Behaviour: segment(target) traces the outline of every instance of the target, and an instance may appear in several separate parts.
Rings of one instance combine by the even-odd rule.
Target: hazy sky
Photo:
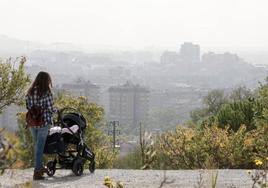
[[[268,50],[268,0],[93,0],[0,0],[0,34],[2,34],[21,39],[44,42],[48,43],[55,42],[69,42],[77,44],[104,45],[120,47],[125,46],[143,49],[143,48],[154,47],[158,48],[167,47],[176,47],[185,41],[190,41],[198,43],[207,48],[214,47],[246,50],[247,49]]]

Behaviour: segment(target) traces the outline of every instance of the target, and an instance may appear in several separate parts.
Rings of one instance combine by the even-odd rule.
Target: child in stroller
[[[65,108],[58,111],[58,117],[54,127],[50,128],[45,147],[44,152],[46,154],[56,154],[54,160],[48,161],[47,166],[48,170],[47,175],[49,176],[53,176],[57,169],[72,169],[73,173],[78,176],[83,175],[84,166],[85,162],[89,160],[89,170],[92,174],[95,170],[95,155],[84,142],[83,137],[86,126],[86,121],[82,114],[76,112],[76,110],[72,108]],[[70,110],[75,111],[75,112],[70,112]]]

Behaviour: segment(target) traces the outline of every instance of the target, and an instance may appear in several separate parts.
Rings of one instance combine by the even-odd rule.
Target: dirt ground
[[[32,177],[33,169],[28,169],[24,170],[7,170],[0,178],[0,187],[6,188],[7,187],[42,187],[65,188],[82,188],[86,187],[95,188],[105,188],[104,183],[104,177],[108,176],[112,179],[114,183],[121,180],[124,184],[124,188],[154,188],[161,187],[165,188],[169,187],[174,188],[201,188],[211,187],[212,180],[218,172],[217,183],[217,188],[251,188],[253,183],[246,170],[177,170],[172,171],[150,170],[132,170],[112,169],[96,170],[94,174],[91,174],[88,170],[84,170],[84,174],[81,176],[75,176],[71,170],[58,170],[53,177],[46,177],[46,179],[41,181],[32,181]]]

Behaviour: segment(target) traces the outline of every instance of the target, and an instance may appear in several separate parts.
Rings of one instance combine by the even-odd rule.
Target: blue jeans
[[[48,133],[48,130],[49,126],[45,126],[40,128],[32,127],[30,129],[33,139],[34,145],[34,164],[35,170],[40,170],[42,168],[43,154],[45,144]]]

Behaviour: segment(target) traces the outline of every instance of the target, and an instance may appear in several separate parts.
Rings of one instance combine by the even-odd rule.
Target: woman
[[[37,107],[41,109],[42,123],[41,125],[33,125],[29,126],[33,138],[34,144],[34,171],[33,180],[39,180],[44,179],[43,174],[48,170],[42,165],[43,157],[43,152],[49,128],[52,123],[52,115],[56,110],[53,105],[54,105],[52,93],[51,91],[52,83],[50,75],[46,72],[39,72],[36,78],[32,84],[26,96],[26,106],[29,111],[33,106]]]

